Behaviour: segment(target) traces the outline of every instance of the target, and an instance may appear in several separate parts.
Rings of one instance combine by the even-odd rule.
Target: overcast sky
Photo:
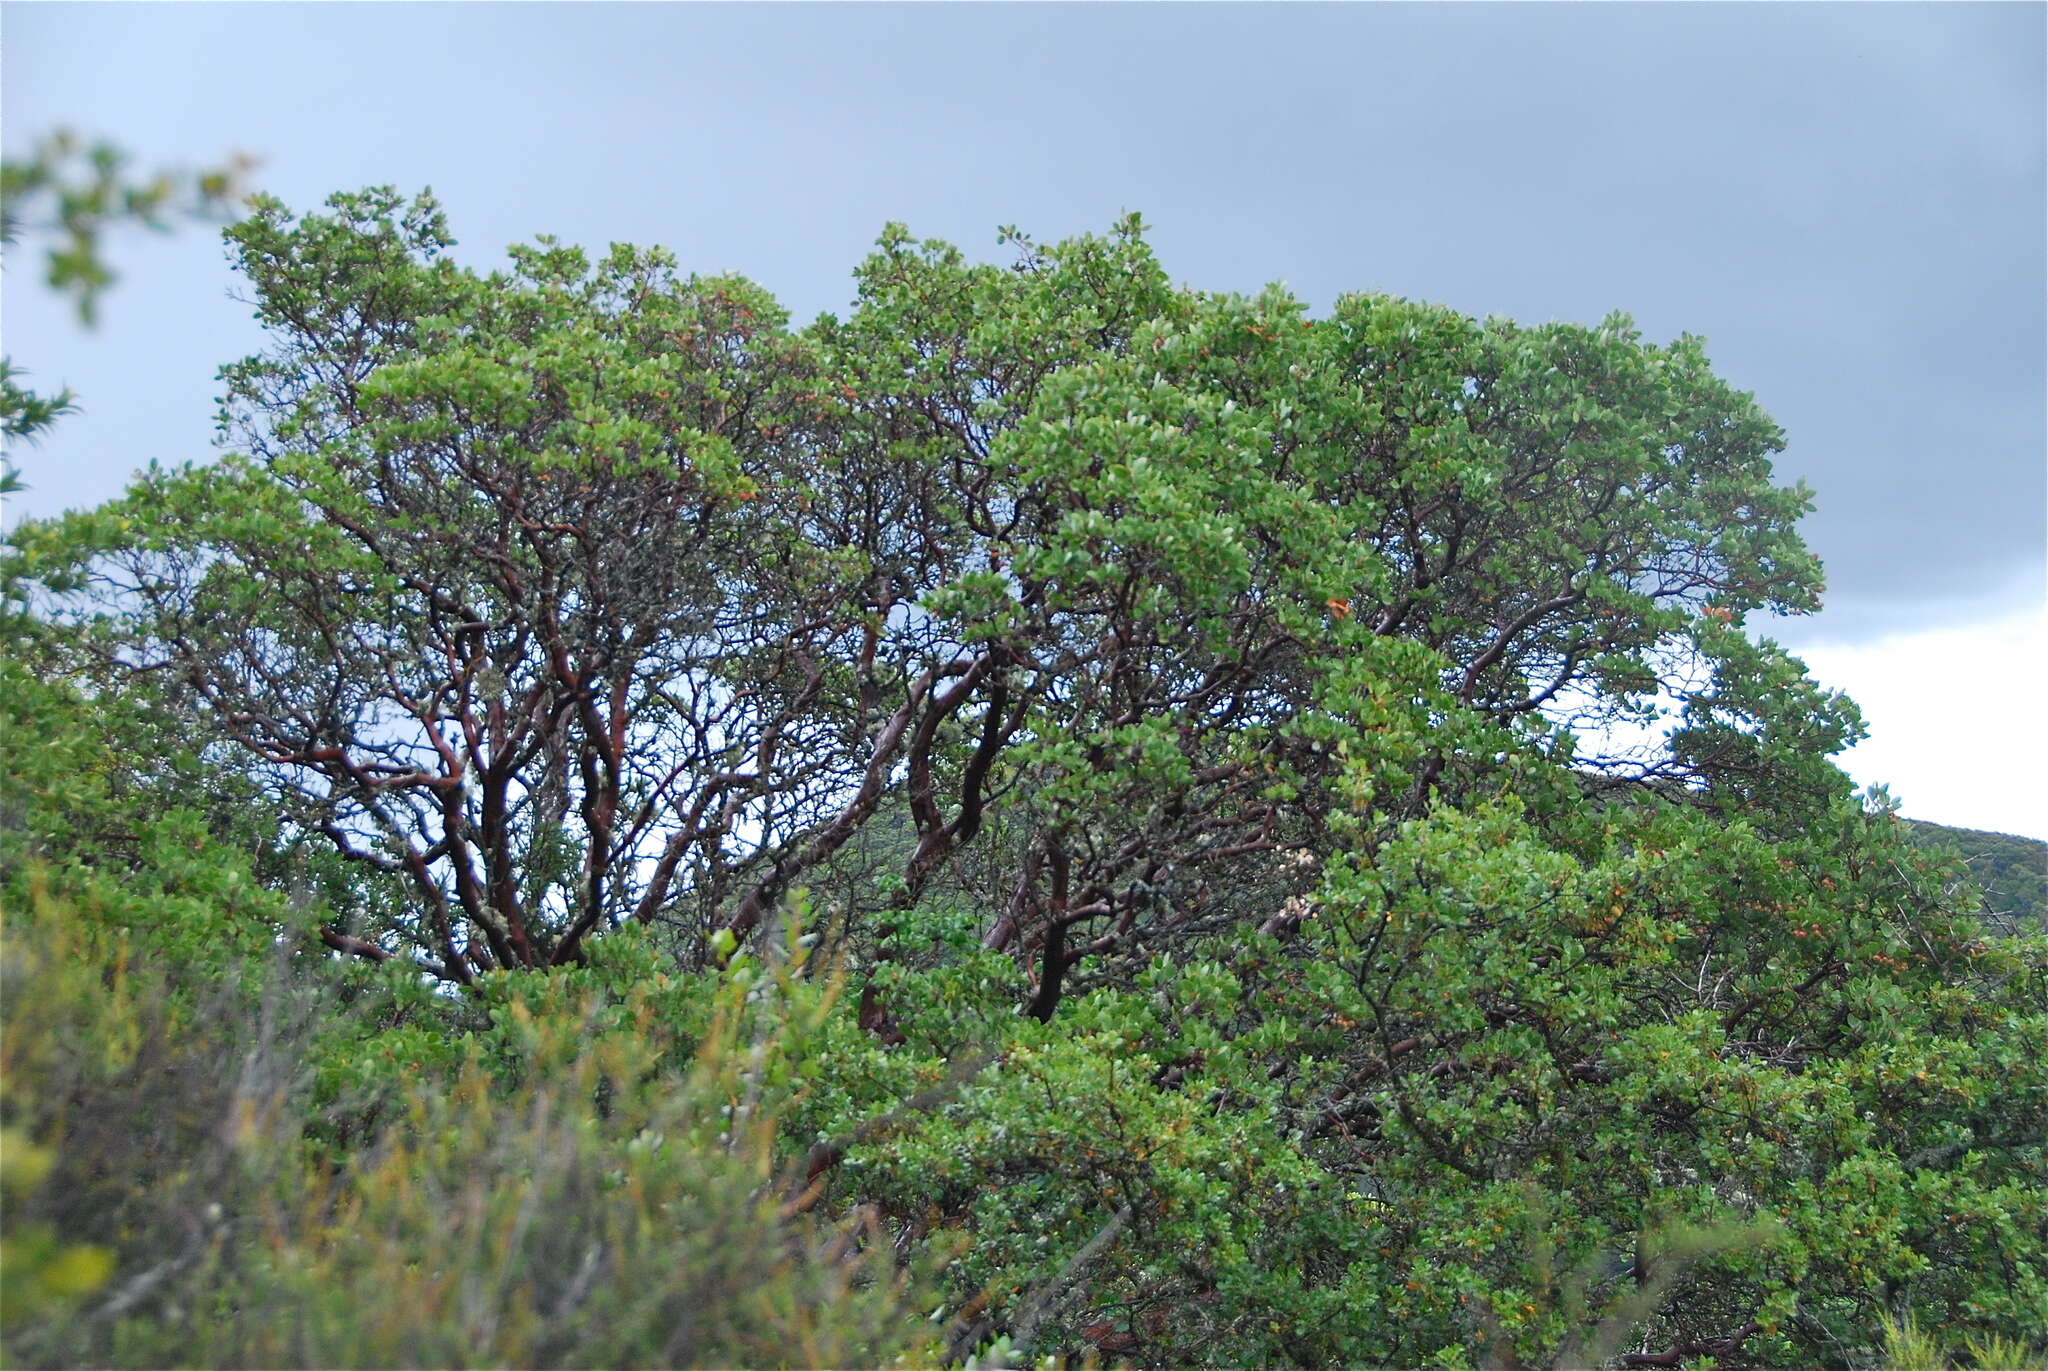
[[[1829,607],[1815,618],[1766,626],[1864,704],[1876,736],[1846,762],[1863,783],[1889,779],[1911,815],[2048,837],[2048,734],[2020,701],[2041,696],[2048,487],[2044,330],[2045,7],[2037,4],[833,5],[101,5],[0,5],[0,109],[8,153],[58,123],[115,138],[147,165],[257,155],[260,184],[297,208],[364,183],[436,190],[472,263],[542,231],[581,243],[662,242],[692,269],[745,271],[804,318],[846,304],[850,270],[888,219],[993,258],[998,224],[1054,239],[1142,211],[1169,272],[1192,286],[1249,291],[1279,279],[1321,311],[1343,291],[1380,289],[1531,322],[1630,312],[1653,340],[1700,333],[1720,373],[1756,395],[1790,435],[1780,472],[1818,492],[1805,535],[1829,568]],[[137,465],[208,455],[214,368],[260,343],[210,232],[113,242],[123,278],[94,334],[80,332],[23,256],[4,277],[5,347],[41,383],[78,389],[87,411],[17,459],[33,489],[8,519],[109,497]]]

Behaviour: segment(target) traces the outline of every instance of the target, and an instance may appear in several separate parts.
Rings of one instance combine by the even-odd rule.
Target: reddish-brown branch
[[[795,851],[778,860],[742,899],[729,924],[736,937],[748,936],[796,876],[827,860],[845,844],[874,811],[882,797],[887,776],[901,750],[905,735],[937,682],[967,673],[985,659],[958,658],[928,671],[913,684],[905,700],[877,732],[859,788],[847,804]]]
[[[1728,1357],[1738,1350],[1743,1342],[1762,1330],[1762,1326],[1752,1320],[1725,1337],[1694,1341],[1683,1341],[1659,1353],[1627,1353],[1621,1358],[1624,1366],[1634,1368],[1652,1367],[1669,1368],[1680,1366],[1688,1357],[1707,1356],[1718,1360]]]
[[[370,942],[344,934],[330,928],[323,927],[320,931],[321,941],[332,949],[379,963],[388,960],[392,954],[388,950]]]

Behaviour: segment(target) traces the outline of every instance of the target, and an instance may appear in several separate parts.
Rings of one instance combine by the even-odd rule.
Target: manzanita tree
[[[1627,321],[1531,327],[1365,294],[1318,318],[1277,288],[1250,299],[1172,288],[1136,223],[986,265],[892,227],[859,271],[852,308],[799,329],[747,281],[681,276],[665,253],[618,247],[599,260],[544,239],[489,275],[456,266],[437,207],[372,190],[299,218],[270,202],[228,236],[276,346],[228,369],[222,461],[147,475],[125,501],[15,533],[8,585],[66,631],[74,670],[195,715],[300,841],[317,841],[397,894],[380,915],[328,921],[327,946],[496,997],[513,969],[605,978],[601,934],[706,975],[751,976],[777,910],[808,885],[862,992],[788,1071],[794,1207],[874,1205],[906,1252],[965,1229],[950,1343],[1245,1363],[1857,1362],[1889,1315],[2026,1338],[2046,1325],[2042,948],[1985,942],[1957,889],[1859,802],[1828,757],[1858,736],[1858,716],[1744,621],[1817,605],[1820,571],[1793,531],[1807,496],[1771,480],[1781,435],[1752,400],[1714,377],[1698,340],[1647,344]]]
[[[489,276],[454,266],[438,209],[372,191],[298,220],[272,202],[228,235],[276,348],[226,369],[229,460],[147,478],[125,505],[84,516],[42,541],[125,622],[111,640],[130,668],[171,676],[270,777],[287,816],[354,860],[409,879],[411,906],[384,928],[331,932],[333,945],[378,958],[405,947],[443,978],[574,960],[589,935],[631,919],[676,924],[689,948],[726,924],[739,933],[883,810],[906,812],[917,836],[893,901],[908,904],[1002,805],[1025,831],[986,937],[1040,953],[1041,1013],[1056,1000],[1074,929],[1096,950],[1166,937],[1289,855],[1324,856],[1336,757],[1379,723],[1369,691],[1394,676],[1404,718],[1429,740],[1380,786],[1382,817],[1410,816],[1505,744],[1454,737],[1568,700],[1622,711],[1647,699],[1701,617],[1812,604],[1812,563],[1788,531],[1803,499],[1768,482],[1775,429],[1708,372],[1697,343],[1645,348],[1624,323],[1525,330],[1375,297],[1349,298],[1324,322],[1278,292],[1247,302],[1171,290],[1131,221],[1112,238],[1023,251],[1009,270],[892,232],[862,271],[854,312],[798,332],[747,282],[679,277],[664,254],[617,248],[600,261],[544,240]]]

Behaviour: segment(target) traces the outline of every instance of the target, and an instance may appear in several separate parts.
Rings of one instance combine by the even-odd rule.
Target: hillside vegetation
[[[2034,932],[2048,932],[2048,842],[2006,834],[1952,827],[1920,821],[1909,821],[1915,841],[1926,847],[1957,853],[1982,894],[1985,916],[1992,922]]]
[[[219,462],[144,472],[121,500],[15,529],[0,562],[9,650],[0,667],[5,1356],[23,1365],[1250,1365],[1443,1367],[2017,1365],[2048,1344],[2048,939],[1993,935],[1964,865],[1861,800],[1831,761],[1862,725],[1758,626],[1818,604],[1821,571],[1795,532],[1809,497],[1771,481],[1780,432],[1688,339],[1651,344],[1624,319],[1530,327],[1364,293],[1317,317],[1277,287],[1252,298],[1173,287],[1135,221],[986,266],[892,226],[859,269],[851,309],[794,327],[761,287],[622,244],[597,257],[544,238],[492,274],[461,267],[437,205],[372,189],[301,215],[268,200],[227,235],[270,345],[224,369]],[[1681,704],[1667,745],[1604,753],[1594,724],[1648,719],[1660,698]]]

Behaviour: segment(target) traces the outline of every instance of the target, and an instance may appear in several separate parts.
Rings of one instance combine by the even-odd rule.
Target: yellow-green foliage
[[[2024,1341],[1995,1334],[1964,1337],[1960,1359],[1945,1351],[1942,1340],[1921,1328],[1911,1315],[1899,1321],[1885,1315],[1881,1320],[1885,1352],[1883,1371],[1949,1371],[1955,1367],[1966,1367],[1973,1371],[2024,1371],[2048,1365],[2048,1346],[2031,1346]]]
[[[276,978],[253,1013],[221,1001],[180,1017],[160,972],[62,902],[43,895],[7,917],[8,1362],[18,1364],[286,1366],[865,1365],[931,1361],[938,1329],[920,1316],[932,1303],[861,1212],[831,1222],[800,1213],[775,1153],[778,1058],[831,1010],[832,991],[759,966],[738,968],[701,996],[701,1034],[685,1045],[661,1017],[660,985],[575,1012],[527,1005],[523,986],[498,996],[492,1027],[467,1037],[456,1065],[418,1073],[378,1101],[351,1100],[355,1116],[381,1119],[344,1151],[308,1141],[309,1017],[292,1010],[305,996]],[[563,983],[533,982],[533,990],[559,1000]],[[316,1050],[337,1052],[330,1021]]]
[[[71,1093],[63,1087],[79,1074],[123,1070],[137,1052],[125,940],[90,936],[85,928],[61,914],[37,881],[25,919],[10,910],[0,951],[0,1004],[4,1004],[6,1031],[0,1038],[0,1203],[6,1205],[4,1233],[0,1233],[0,1333],[38,1319],[62,1318],[107,1282],[114,1257],[104,1244],[78,1241],[41,1217],[36,1199],[45,1192],[60,1156],[47,1142],[64,1129],[62,1112]]]
[[[52,1313],[101,1288],[114,1264],[111,1252],[94,1244],[62,1243],[48,1224],[10,1224],[0,1238],[0,1326]],[[49,1149],[36,1146],[20,1130],[0,1129],[0,1191],[9,1203],[36,1190],[48,1172],[53,1159]]]

